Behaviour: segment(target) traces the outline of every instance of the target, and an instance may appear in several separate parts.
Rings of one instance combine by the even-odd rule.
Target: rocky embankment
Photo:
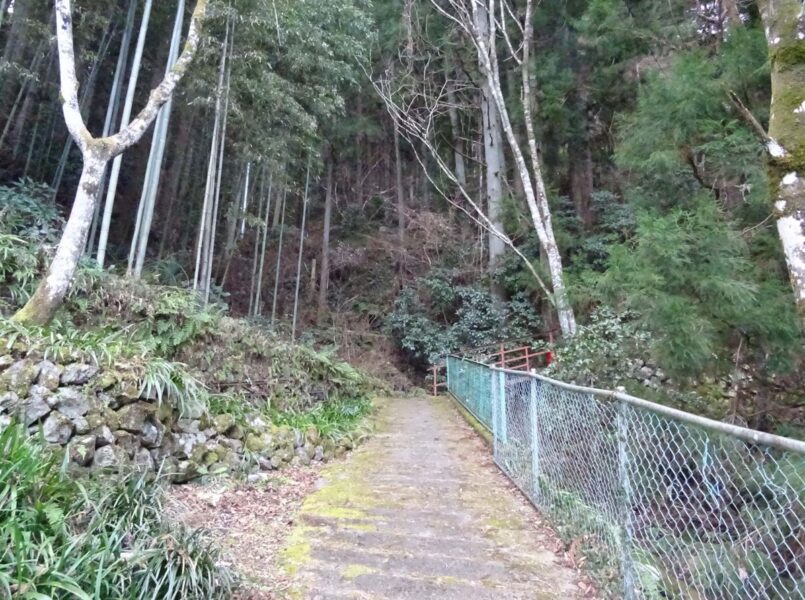
[[[170,474],[174,481],[183,482],[205,474],[232,472],[252,473],[277,469],[290,464],[308,464],[312,461],[326,461],[352,448],[354,441],[349,435],[337,441],[322,437],[314,426],[302,431],[285,426],[276,426],[260,413],[211,415],[201,408],[180,414],[169,402],[163,402],[130,374],[107,370],[85,363],[57,364],[48,360],[0,355],[0,431],[15,419],[26,425],[31,435],[42,435],[49,444],[66,449],[73,468],[119,470],[131,466]]]

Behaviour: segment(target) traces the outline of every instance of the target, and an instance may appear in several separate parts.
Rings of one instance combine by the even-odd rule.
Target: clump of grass
[[[159,403],[167,402],[179,412],[180,416],[196,416],[207,411],[209,394],[205,385],[188,371],[186,365],[159,358],[151,358],[146,362],[140,379],[141,391],[156,397]]]
[[[65,463],[40,440],[29,438],[24,426],[13,424],[0,433],[0,597],[90,600],[94,598],[163,599],[208,598],[228,598],[234,586],[233,574],[219,564],[219,555],[203,531],[178,527],[164,520],[162,484],[137,473],[103,481],[77,480],[66,472]]]
[[[57,319],[45,327],[24,324],[0,317],[0,351],[10,351],[19,346],[26,349],[28,353],[38,354],[53,361],[80,360],[91,361],[98,365],[112,364],[124,356],[143,356],[149,351],[147,346],[132,339],[128,328],[118,328],[114,330],[110,328],[81,329]]]
[[[287,425],[291,427],[304,430],[311,426],[315,427],[323,437],[334,439],[341,438],[355,429],[363,418],[371,412],[372,404],[368,399],[363,397],[352,399],[344,399],[320,404],[310,410],[302,412],[282,412],[274,410],[269,411],[269,416],[276,425]]]

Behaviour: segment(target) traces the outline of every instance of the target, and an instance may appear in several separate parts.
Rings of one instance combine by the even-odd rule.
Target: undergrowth
[[[363,398],[342,400],[319,405],[310,410],[296,413],[288,412],[270,411],[269,415],[274,423],[281,425],[287,425],[293,428],[304,430],[312,426],[316,428],[322,437],[333,439],[337,439],[346,435],[355,428],[358,424],[371,410],[371,403]]]
[[[66,462],[37,438],[30,438],[23,427],[13,424],[0,433],[0,595],[6,597],[40,599],[80,599],[107,598],[146,599],[227,598],[234,585],[232,574],[219,564],[219,556],[202,531],[177,526],[163,519],[163,489],[159,482],[137,473],[115,478],[107,477],[102,481],[74,478],[66,471]]]
[[[81,261],[67,299],[51,323],[44,327],[20,324],[7,318],[29,298],[48,261],[48,255],[56,244],[64,221],[48,202],[47,190],[28,181],[9,187],[0,187],[0,295],[0,354],[45,358],[57,363],[88,362],[116,372],[124,380],[135,380],[144,394],[160,403],[168,403],[184,417],[209,411],[215,414],[224,401],[233,412],[308,412],[323,404],[367,397],[375,385],[354,368],[308,346],[287,343],[264,327],[226,316],[226,307],[215,303],[206,304],[192,289],[158,284],[158,274],[146,273],[143,280],[135,280],[100,269],[90,260]]]

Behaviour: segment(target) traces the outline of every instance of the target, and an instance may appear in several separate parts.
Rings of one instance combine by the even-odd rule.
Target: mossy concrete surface
[[[400,398],[381,402],[376,418],[376,435],[345,460],[326,466],[316,491],[307,498],[281,557],[283,566],[294,578],[289,597],[316,600],[349,598],[438,599],[482,600],[487,599],[570,599],[582,597],[574,570],[560,564],[550,546],[556,542],[536,524],[536,514],[491,463],[488,449],[447,398]]]

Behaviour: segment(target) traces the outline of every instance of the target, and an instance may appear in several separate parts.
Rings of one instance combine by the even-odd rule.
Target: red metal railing
[[[502,343],[499,347],[499,351],[491,356],[491,362],[494,366],[511,370],[518,371],[522,370],[528,372],[533,368],[537,366],[537,358],[544,357],[544,366],[549,366],[553,361],[553,354],[551,350],[541,350],[537,351],[529,346],[507,349]]]
[[[550,366],[554,360],[553,352],[549,349],[537,350],[528,345],[507,349],[504,343],[475,348],[465,354],[474,355],[485,354],[484,361],[496,367],[517,371],[529,372],[538,366]],[[441,389],[446,389],[447,385],[446,381],[440,381],[440,374],[446,368],[445,363],[431,367],[432,394],[436,397]],[[553,344],[554,338],[553,331],[547,333],[548,343]],[[489,354],[495,348],[496,352]]]

